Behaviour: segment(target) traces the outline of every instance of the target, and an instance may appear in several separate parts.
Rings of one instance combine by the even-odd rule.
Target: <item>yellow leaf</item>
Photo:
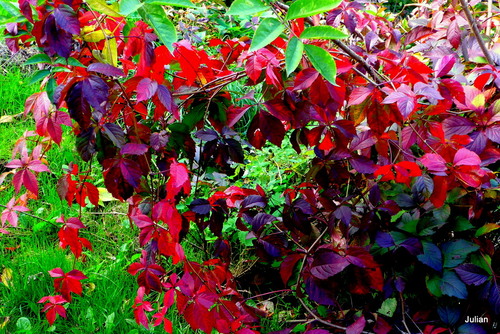
[[[101,0],[86,0],[86,2],[91,8],[92,9],[97,11],[103,14],[115,17],[123,17],[123,15],[119,14],[119,6],[117,2],[113,3],[112,5],[108,5],[105,1]]]
[[[22,115],[22,113],[18,113],[20,114],[12,115],[5,115],[0,117],[0,123],[10,123],[14,121],[15,119],[16,118]]]
[[[117,43],[115,38],[110,38],[105,41],[104,47],[102,53],[103,56],[107,63],[113,66],[118,67]]]
[[[478,108],[484,108],[485,104],[485,98],[484,94],[481,93],[475,97],[472,101],[472,105]]]
[[[12,276],[13,272],[12,269],[8,268],[4,268],[2,273],[0,276],[1,281],[5,286],[10,287],[12,286]]]
[[[100,30],[96,31],[94,31],[86,34],[82,36],[82,37],[85,42],[98,42],[105,39],[106,37],[104,31]]]
[[[98,187],[99,195],[99,199],[100,203],[98,204],[103,205],[104,203],[105,202],[109,202],[115,200],[116,200],[107,190],[107,189],[102,187]]]

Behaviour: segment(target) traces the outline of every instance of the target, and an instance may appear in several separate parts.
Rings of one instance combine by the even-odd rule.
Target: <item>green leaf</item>
[[[446,268],[451,268],[455,267],[464,262],[466,258],[469,254],[478,250],[479,246],[473,243],[462,239],[457,240],[449,241],[445,243],[441,246],[443,255],[443,266]]]
[[[396,298],[389,298],[384,300],[381,306],[377,311],[380,314],[390,317],[392,317],[397,307],[397,302]]]
[[[300,38],[307,39],[338,39],[347,38],[349,35],[345,33],[340,30],[330,26],[312,26],[305,29],[301,34]]]
[[[338,7],[343,0],[298,0],[291,4],[287,13],[286,18],[288,20],[299,18],[307,17],[322,13]]]
[[[460,232],[469,230],[474,228],[474,227],[470,222],[469,220],[464,217],[459,216],[459,217],[456,218],[456,223],[454,224],[453,231]]]
[[[317,46],[306,44],[304,46],[306,54],[311,62],[314,68],[328,81],[332,84],[336,86],[336,82],[335,82],[337,70],[335,61],[329,52]]]
[[[117,12],[119,11],[118,10],[118,3],[114,3],[113,5],[109,5],[103,0],[86,0],[86,2],[90,7],[92,9],[104,14],[115,17],[121,17],[124,16]]]
[[[478,229],[475,234],[475,237],[478,237],[500,228],[500,224],[490,223],[488,224],[486,224]]]
[[[48,63],[48,64],[52,63],[52,61],[50,57],[48,55],[44,54],[37,54],[27,59],[23,65],[29,65],[43,63]]]
[[[426,278],[426,285],[429,292],[433,295],[437,297],[441,297],[442,296],[441,285],[441,278],[438,276],[434,276],[430,278]]]
[[[158,36],[161,42],[165,45],[172,51],[173,49],[173,43],[177,41],[177,34],[175,28],[173,24],[167,16],[163,8],[159,5],[154,5],[148,4],[137,10],[143,19],[150,23],[153,28]]]
[[[197,8],[197,6],[190,1],[188,0],[146,0],[145,3],[148,4],[162,5],[179,7],[190,8]]]
[[[0,7],[1,7],[9,14],[14,17],[16,17],[20,16],[20,11],[18,7],[17,7],[12,3],[8,1],[0,0]]]
[[[142,3],[138,0],[121,0],[119,3],[120,14],[127,16],[135,12],[145,4],[143,3]]]
[[[292,37],[289,42],[286,49],[285,54],[285,61],[286,73],[288,77],[298,66],[301,60],[304,49],[304,44],[296,37]]]
[[[274,18],[265,18],[258,27],[255,32],[254,36],[252,40],[251,46],[249,51],[253,51],[257,50],[266,46],[276,39],[283,31],[285,27],[280,21]]]
[[[271,7],[258,0],[235,0],[231,5],[229,9],[226,13],[226,15],[233,15],[237,16],[246,15],[252,15],[256,13],[268,10]]]
[[[50,70],[45,69],[43,70],[39,70],[34,73],[31,78],[29,84],[31,85],[43,79],[49,75],[50,74]]]
[[[83,67],[85,68],[88,66],[83,65],[80,61],[73,57],[68,58],[68,59],[62,57],[58,57],[54,62],[54,64],[70,65],[71,66]]]

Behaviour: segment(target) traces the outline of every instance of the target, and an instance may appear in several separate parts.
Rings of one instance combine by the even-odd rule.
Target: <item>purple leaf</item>
[[[343,271],[350,263],[346,258],[334,252],[329,251],[327,252],[323,252],[316,254],[311,270],[311,274],[315,277],[319,279],[327,279]]]
[[[158,87],[158,83],[148,78],[144,78],[138,83],[137,88],[137,102],[138,102],[150,99],[157,91]]]
[[[198,138],[204,141],[209,142],[218,139],[218,133],[215,131],[211,129],[202,129],[204,130],[200,130],[194,135]]]
[[[496,143],[500,143],[500,124],[496,124],[488,127],[485,130],[485,135],[491,140]]]
[[[189,206],[190,210],[191,210],[196,213],[202,215],[207,215],[211,210],[211,206],[209,201],[205,199],[199,198],[194,200],[193,200]]]
[[[493,280],[490,284],[491,284],[488,300],[493,311],[496,315],[500,315],[500,287],[498,284],[498,282]]]
[[[337,305],[333,290],[328,286],[323,284],[324,282],[313,277],[308,277],[305,281],[305,289],[307,294],[311,300],[323,305]]]
[[[466,299],[468,295],[466,286],[453,271],[445,271],[441,280],[440,288],[441,288],[443,294],[453,297],[456,297],[460,299]]]
[[[443,128],[446,138],[450,138],[454,135],[466,135],[472,131],[476,126],[474,122],[466,118],[458,116],[452,116],[447,118],[442,122]]]
[[[392,236],[388,233],[378,231],[380,232],[377,232],[375,240],[376,242],[380,247],[387,248],[394,246],[395,246],[395,244]]]
[[[144,144],[130,143],[128,143],[121,147],[120,153],[123,155],[127,154],[132,155],[141,155],[145,154],[148,150],[149,149],[148,145]]]
[[[91,119],[91,111],[90,106],[88,102],[84,96],[82,88],[83,88],[83,82],[76,82],[69,90],[67,95],[65,99],[67,104],[69,115],[73,119],[78,123],[81,128],[86,129],[89,127]]]
[[[44,36],[46,40],[43,45],[46,53],[50,56],[57,54],[62,57],[67,58],[70,56],[72,47],[72,34],[66,31],[59,28],[56,24],[55,17],[51,13],[46,19],[43,26],[43,30]]]
[[[99,77],[94,75],[89,76],[89,77],[82,81],[82,93],[85,100],[96,110],[100,111],[104,111],[104,106],[108,99],[109,95],[109,88],[105,81]]]
[[[151,134],[150,140],[150,144],[152,148],[156,151],[160,151],[162,149],[161,148],[165,147],[168,142],[169,137],[165,131],[162,131],[159,133],[156,132]]]
[[[120,69],[109,64],[99,63],[93,63],[88,66],[87,71],[95,72],[108,76],[112,77],[121,76],[125,76],[124,72]]]
[[[59,7],[54,10],[53,14],[56,22],[59,27],[69,33],[76,35],[80,35],[80,24],[76,14],[72,9],[72,8],[66,5],[59,5]]]
[[[164,106],[167,111],[171,112],[175,119],[179,120],[180,118],[178,107],[174,100],[172,95],[169,89],[163,85],[158,85],[158,87],[156,91],[156,95],[161,104]]]
[[[330,331],[323,329],[312,329],[314,330],[309,330],[303,333],[306,334],[330,334]]]
[[[435,66],[436,77],[440,77],[446,75],[453,67],[456,61],[454,54],[449,54],[445,56],[440,58],[436,61]]]
[[[254,207],[264,207],[266,206],[266,202],[265,198],[259,195],[249,195],[249,196],[245,198],[241,204],[241,208],[246,209]]]
[[[475,285],[477,286],[482,284],[488,280],[489,276],[487,272],[483,269],[473,264],[463,264],[458,267],[454,268],[455,271],[458,275],[462,281],[468,285]]]
[[[356,156],[349,160],[352,166],[357,172],[365,174],[370,174],[374,172],[377,168],[377,167],[372,160],[366,157],[362,156]]]
[[[135,188],[139,185],[142,174],[143,174],[139,164],[136,161],[128,159],[120,159],[118,165],[125,181]]]
[[[335,210],[334,214],[336,218],[341,220],[345,225],[349,225],[351,221],[352,217],[352,211],[349,207],[345,206],[341,206]]]
[[[351,141],[350,146],[350,150],[353,151],[361,150],[370,147],[374,145],[377,141],[376,137],[373,135],[372,131],[368,130],[357,134],[357,137],[356,137]]]
[[[441,250],[434,244],[426,241],[422,241],[423,250],[423,254],[420,254],[417,256],[418,260],[437,271],[441,272],[443,264],[442,263],[442,257]]]
[[[428,84],[425,84],[421,82],[417,82],[414,87],[415,92],[417,95],[421,95],[425,97],[430,100],[432,99],[437,100],[442,100],[443,98],[442,96],[437,89]]]
[[[112,123],[107,123],[102,126],[103,133],[116,147],[121,148],[125,143],[125,134],[123,130],[119,125]]]
[[[278,219],[274,216],[269,214],[263,213],[259,213],[251,220],[252,230],[256,232],[263,226],[277,220]]]

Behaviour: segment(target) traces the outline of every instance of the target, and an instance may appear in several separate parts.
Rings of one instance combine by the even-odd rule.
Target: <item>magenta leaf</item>
[[[137,88],[137,102],[138,102],[150,99],[156,92],[158,88],[158,83],[155,81],[148,78],[144,78],[138,83]]]
[[[456,61],[455,55],[453,54],[448,54],[443,57],[438,59],[435,64],[435,67],[436,77],[441,77],[447,74],[453,67]]]
[[[446,160],[444,160],[444,158],[437,154],[433,153],[426,153],[421,159],[420,157],[420,162],[433,174],[442,176],[446,176],[448,174],[444,173],[447,171]]]

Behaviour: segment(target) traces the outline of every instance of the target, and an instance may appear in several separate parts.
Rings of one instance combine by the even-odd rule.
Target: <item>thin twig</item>
[[[318,317],[305,303],[302,299],[299,299],[302,305],[306,310],[314,319],[314,320],[319,322],[327,326],[338,329],[346,331],[347,329],[347,327],[340,326],[329,322]],[[363,331],[360,333],[367,334],[373,334],[372,332],[364,331]]]
[[[477,41],[487,61],[491,66],[495,66],[495,63],[491,57],[491,56],[484,42],[481,37],[481,34],[476,24],[476,22],[472,15],[472,14],[468,6],[468,4],[466,0],[460,0],[468,22]]]

